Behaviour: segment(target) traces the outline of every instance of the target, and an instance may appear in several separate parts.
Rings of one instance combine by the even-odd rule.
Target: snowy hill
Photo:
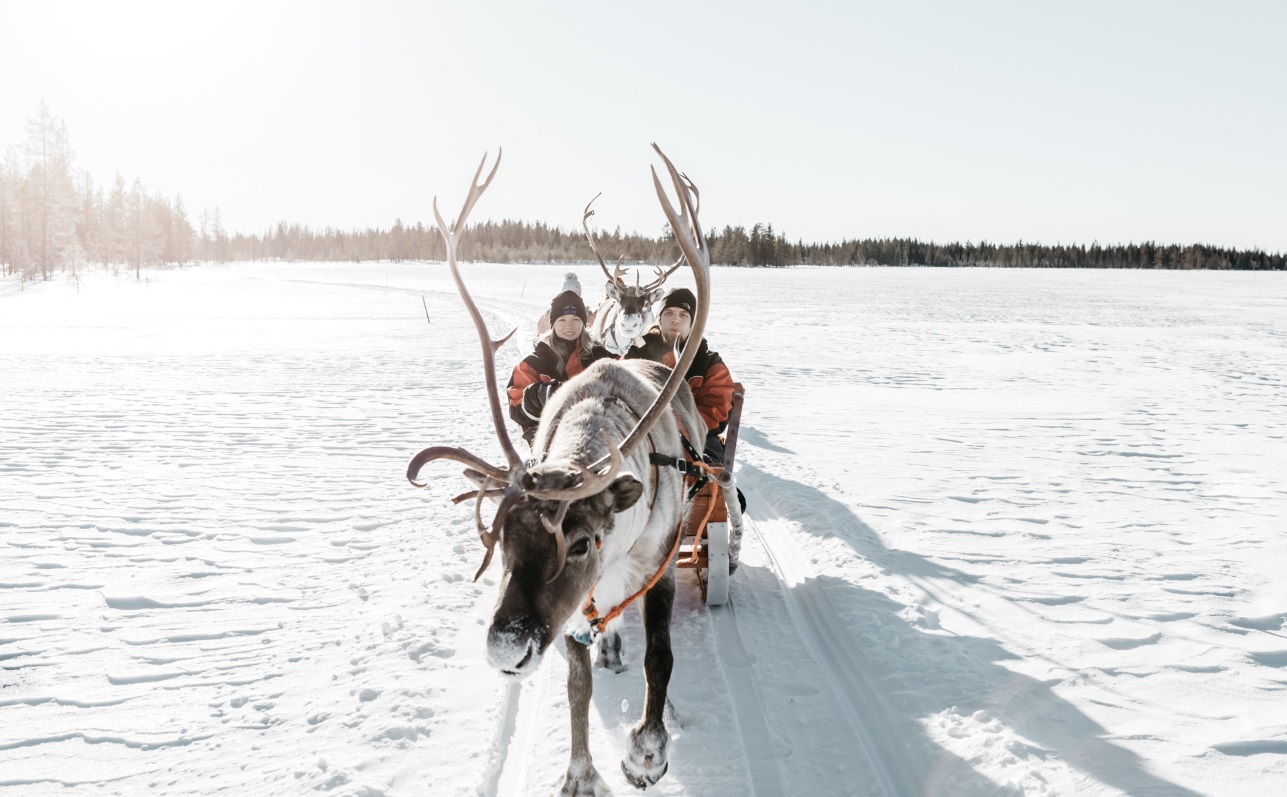
[[[709,339],[748,390],[738,465],[752,523],[728,608],[707,610],[690,573],[681,573],[675,616],[671,769],[649,795],[1276,795],[1287,781],[1287,283],[1281,273],[715,268]],[[99,274],[0,290],[0,794],[517,795],[552,793],[566,766],[568,725],[561,649],[527,682],[512,685],[487,667],[483,647],[499,567],[470,583],[482,555],[468,509],[448,503],[465,485],[456,465],[433,465],[424,491],[403,477],[411,453],[438,442],[495,455],[474,331],[441,264],[247,264],[152,272],[145,283]],[[494,333],[522,329],[497,355],[502,383],[566,268],[466,264],[463,271]],[[642,634],[634,609],[625,617],[627,672],[596,671],[590,730],[595,760],[618,794],[634,794],[615,764],[643,705]],[[597,299],[597,267],[576,269]]]

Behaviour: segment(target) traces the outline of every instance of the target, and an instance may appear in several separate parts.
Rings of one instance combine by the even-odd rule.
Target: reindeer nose
[[[489,630],[487,655],[490,664],[505,674],[522,677],[535,670],[540,661],[541,633],[528,622],[520,619],[502,623],[494,623]]]

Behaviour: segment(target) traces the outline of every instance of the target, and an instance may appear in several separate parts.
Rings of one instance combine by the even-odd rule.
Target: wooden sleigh
[[[733,473],[745,387],[740,383],[735,383],[732,403],[725,433],[725,465],[708,469],[713,477],[690,502],[678,552],[677,567],[695,570],[707,605],[714,606],[728,603],[730,572],[736,568],[744,521],[737,501]]]

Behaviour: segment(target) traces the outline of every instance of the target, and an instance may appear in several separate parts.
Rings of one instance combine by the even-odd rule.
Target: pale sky
[[[722,2],[321,2],[0,2],[0,151],[22,143],[25,123],[42,99],[67,123],[79,165],[104,184],[118,171],[168,195],[182,193],[190,211],[219,206],[227,229],[258,232],[281,220],[344,228],[432,220],[431,197],[452,217],[483,152],[504,146],[502,169],[471,220],[521,218],[576,228],[584,204],[599,191],[597,224],[658,234],[664,221],[647,174],[655,140],[701,188],[703,227],[769,222],[793,240],[915,236],[921,239],[1109,243],[1149,240],[1287,250],[1287,3],[1279,2]]]

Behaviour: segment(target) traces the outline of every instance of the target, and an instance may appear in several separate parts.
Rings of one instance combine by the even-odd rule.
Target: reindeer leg
[[[571,756],[568,770],[560,793],[561,797],[604,797],[611,794],[610,789],[594,767],[589,747],[588,718],[593,685],[589,649],[570,636],[564,636],[568,667],[567,691],[569,701],[571,728]]]
[[[673,667],[670,633],[670,626],[675,590],[675,572],[673,567],[645,596],[643,610],[646,638],[645,668],[646,694],[644,715],[638,726],[631,731],[627,753],[621,764],[624,775],[632,785],[641,790],[657,782],[668,770],[668,748],[669,736],[664,724],[663,714],[667,700],[667,690]]]
[[[623,647],[620,635],[616,630],[607,630],[598,638],[598,651],[596,659],[596,666],[609,669],[616,673],[624,672],[627,668],[622,659],[622,653]]]

